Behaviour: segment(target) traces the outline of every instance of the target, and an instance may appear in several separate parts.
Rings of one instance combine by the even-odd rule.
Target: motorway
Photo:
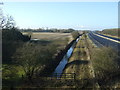
[[[96,34],[106,37],[110,38],[117,41],[120,41],[120,39],[118,38],[108,36],[96,33]]]
[[[98,46],[96,47],[108,46],[106,47],[111,47],[118,51],[120,51],[120,39],[115,38],[107,36],[93,32],[89,32],[88,35],[93,42]]]

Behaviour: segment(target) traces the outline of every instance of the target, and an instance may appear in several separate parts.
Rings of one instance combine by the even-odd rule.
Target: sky
[[[117,28],[118,26],[118,3],[116,2],[5,2],[3,6],[2,7],[4,15],[10,15],[13,17],[16,22],[16,26],[17,26],[20,28],[57,28],[59,29],[66,28],[64,29],[71,28],[78,30],[85,30],[83,29],[90,30],[99,30],[111,28]]]

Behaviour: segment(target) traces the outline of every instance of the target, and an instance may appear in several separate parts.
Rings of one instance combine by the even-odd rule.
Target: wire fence
[[[74,73],[61,73],[63,74],[59,73],[54,73],[51,78],[64,79],[74,79],[75,81],[76,77],[76,74]]]

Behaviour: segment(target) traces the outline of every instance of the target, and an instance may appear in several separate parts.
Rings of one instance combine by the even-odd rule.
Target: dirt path
[[[64,73],[75,73],[76,75],[76,80],[75,87],[85,89],[90,88],[94,90],[96,90],[99,86],[96,81],[95,79],[94,70],[92,66],[92,64],[90,58],[90,53],[88,47],[88,43],[91,43],[87,41],[89,40],[87,40],[88,38],[84,36],[83,35],[76,45],[76,47],[75,47],[72,55],[69,60],[67,65],[64,71]]]

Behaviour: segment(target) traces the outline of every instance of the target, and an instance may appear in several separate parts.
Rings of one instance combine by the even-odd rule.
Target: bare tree
[[[48,56],[47,55],[48,52],[48,55],[50,55],[47,50],[44,50],[46,49],[41,47],[43,46],[36,45],[32,43],[27,43],[23,45],[23,47],[19,48],[16,52],[16,53],[13,57],[15,62],[22,67],[25,73],[25,75],[28,79],[28,80],[32,81],[32,77],[36,74],[37,71],[41,70],[41,68],[43,68],[46,62],[49,62],[45,60],[49,60],[45,58],[48,57],[46,58],[50,58],[50,56]]]
[[[10,29],[15,27],[15,22],[12,16],[7,15],[6,18],[3,14],[3,12],[1,8],[0,11],[0,29]]]
[[[7,15],[7,17],[3,17],[3,22],[2,20],[3,24],[2,22],[3,26],[2,24],[2,29],[10,29],[15,28],[15,22],[12,16]]]
[[[2,29],[4,19],[3,21],[3,13],[1,7],[0,9],[0,29]]]

